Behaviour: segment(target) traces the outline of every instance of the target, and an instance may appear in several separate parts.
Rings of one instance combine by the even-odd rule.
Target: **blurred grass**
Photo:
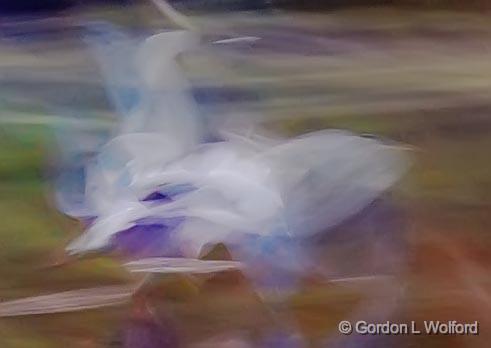
[[[51,270],[42,268],[48,264],[54,251],[62,248],[71,230],[77,229],[74,223],[56,213],[53,207],[48,205],[48,194],[43,175],[46,164],[46,151],[49,150],[50,132],[44,126],[21,126],[0,124],[0,281],[0,297],[2,301],[22,297],[65,290],[127,282],[128,276],[111,261],[98,259]],[[70,345],[81,347],[92,337],[104,337],[109,327],[117,324],[117,312],[122,309],[110,309],[103,311],[89,311],[85,313],[15,319],[0,321],[0,347],[54,347]]]

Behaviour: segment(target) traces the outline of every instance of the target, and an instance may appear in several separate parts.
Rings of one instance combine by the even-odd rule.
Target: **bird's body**
[[[184,31],[160,33],[140,42],[121,35],[108,33],[108,27],[92,27],[92,43],[99,58],[108,86],[108,91],[121,118],[102,146],[98,146],[84,167],[83,191],[67,189],[65,181],[56,194],[62,210],[73,216],[91,221],[87,231],[68,245],[67,250],[72,254],[82,254],[94,251],[119,250],[130,259],[151,256],[197,258],[204,246],[223,242],[233,250],[233,257],[245,262],[262,260],[299,273],[303,266],[302,241],[329,230],[362,210],[394,184],[408,167],[405,150],[401,147],[339,130],[318,131],[291,138],[262,136],[256,130],[258,126],[249,123],[247,127],[229,127],[234,123],[234,115],[224,115],[218,127],[207,124],[199,117],[199,108],[189,93],[190,85],[180,72],[176,60],[178,54],[197,47],[198,41],[193,33]],[[110,64],[113,57],[121,57],[117,64]],[[124,52],[126,60],[117,52]]]

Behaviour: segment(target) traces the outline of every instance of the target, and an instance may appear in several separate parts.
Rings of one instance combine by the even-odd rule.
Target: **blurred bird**
[[[64,166],[71,170],[60,173],[56,184],[55,197],[61,211],[82,221],[87,230],[66,247],[69,255],[78,256],[92,253],[118,252],[124,259],[129,270],[151,273],[204,273],[240,267],[259,286],[282,288],[294,286],[299,277],[310,271],[316,264],[308,247],[314,237],[327,233],[367,207],[398,181],[408,167],[407,151],[404,147],[338,130],[323,130],[289,138],[268,135],[258,122],[238,118],[234,115],[220,115],[219,122],[207,122],[200,115],[200,109],[190,93],[191,86],[177,63],[179,56],[199,48],[200,40],[198,33],[188,30],[166,31],[143,39],[131,37],[108,24],[90,24],[87,41],[98,58],[110,98],[119,117],[116,127],[107,132],[88,134],[78,128],[59,137]],[[203,261],[198,259],[208,247],[223,242],[229,249],[234,261]]]
[[[99,59],[111,99],[121,117],[116,128],[106,141],[86,163],[82,180],[72,184],[84,189],[73,190],[64,181],[56,193],[60,209],[70,215],[90,222],[86,232],[68,245],[67,250],[72,255],[101,251],[119,251],[130,259],[149,257],[178,257],[197,258],[205,246],[224,242],[232,251],[233,257],[248,264],[259,262],[285,270],[285,274],[301,272],[309,265],[308,255],[304,253],[301,241],[329,230],[361,211],[395,183],[407,168],[406,150],[400,146],[338,130],[317,131],[292,138],[265,136],[259,125],[249,120],[237,122],[235,115],[224,115],[219,123],[205,122],[190,92],[190,86],[176,61],[179,55],[199,48],[199,38],[194,32],[181,30],[164,32],[142,40],[131,38],[106,26],[92,26],[88,41]]]

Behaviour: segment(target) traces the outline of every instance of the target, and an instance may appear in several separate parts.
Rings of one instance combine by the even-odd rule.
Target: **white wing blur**
[[[101,150],[95,160],[87,168],[86,200],[97,212],[97,218],[85,234],[68,246],[68,250],[75,253],[102,248],[107,245],[115,234],[131,227],[146,218],[183,218],[171,242],[187,247],[191,251],[187,256],[196,257],[203,246],[209,243],[239,241],[241,236],[251,235],[262,236],[276,235],[300,238],[324,231],[357,213],[395,183],[406,170],[408,161],[404,150],[400,147],[384,144],[378,141],[339,131],[320,131],[289,139],[259,135],[253,128],[240,131],[221,125],[216,133],[222,135],[222,142],[203,144],[203,126],[199,120],[194,102],[189,94],[189,85],[177,66],[176,58],[179,53],[196,45],[196,38],[189,31],[159,33],[144,41],[128,58],[134,60],[132,73],[137,81],[138,101],[130,108],[125,108],[119,131]],[[174,196],[164,204],[146,204],[142,198],[156,192],[168,193],[181,186],[192,188]],[[111,76],[122,73],[111,66],[105,68],[110,84],[118,84],[120,79]],[[114,94],[116,99],[121,98],[120,92]]]
[[[331,130],[311,133],[284,143],[271,149],[264,154],[264,160],[270,163],[275,174],[285,205],[284,215],[292,236],[304,236],[324,231],[348,218],[361,210],[394,184],[406,172],[409,162],[407,150],[400,146],[384,144],[375,140],[358,136],[342,131]]]

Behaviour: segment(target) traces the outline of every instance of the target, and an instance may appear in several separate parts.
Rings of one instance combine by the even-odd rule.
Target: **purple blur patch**
[[[149,318],[145,319],[132,319],[128,321],[124,327],[118,340],[118,346],[125,348],[132,348],[136,347],[143,348],[176,348],[181,347],[176,329],[170,323],[158,323],[154,320]]]
[[[179,252],[171,242],[173,232],[185,219],[177,216],[177,218],[149,218],[136,221],[134,226],[119,232],[112,238],[111,243],[112,247],[126,256],[131,258],[138,257],[156,257],[160,256],[173,257],[181,256]]]
[[[188,193],[195,190],[196,188],[189,184],[174,184],[170,185],[166,184],[161,186],[156,190],[144,197],[141,201],[144,202],[149,202],[164,203],[172,201],[178,196],[184,194]]]
[[[163,193],[156,191],[157,192],[153,192],[145,197],[142,201],[146,202],[161,201],[171,201],[171,198],[167,195]]]

